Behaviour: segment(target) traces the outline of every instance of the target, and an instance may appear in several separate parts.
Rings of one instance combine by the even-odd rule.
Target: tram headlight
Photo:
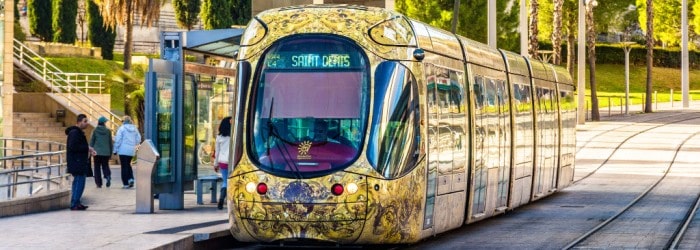
[[[246,184],[246,188],[245,188],[248,193],[254,193],[256,190],[256,184],[252,182],[250,182]]]
[[[358,187],[357,184],[353,183],[348,183],[346,187],[349,194],[353,194],[357,192],[358,191]]]

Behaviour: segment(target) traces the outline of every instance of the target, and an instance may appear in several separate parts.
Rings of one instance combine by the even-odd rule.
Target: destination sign
[[[343,68],[350,68],[352,65],[352,61],[349,54],[324,54],[302,53],[285,53],[281,54],[268,54],[266,58],[267,66],[271,68],[320,68],[324,69]]]

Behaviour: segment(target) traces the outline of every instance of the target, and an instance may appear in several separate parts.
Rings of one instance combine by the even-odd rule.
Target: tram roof
[[[200,30],[183,32],[183,49],[207,54],[220,56],[233,57],[234,52],[238,50],[240,46],[240,39],[244,32],[244,29],[240,28],[232,28],[228,29]]]

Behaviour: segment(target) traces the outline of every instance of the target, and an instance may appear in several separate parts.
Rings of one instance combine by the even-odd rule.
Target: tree
[[[693,29],[696,34],[700,34],[700,1],[695,1],[692,5],[692,19],[690,20],[690,24],[695,28]],[[691,34],[693,33],[688,33]]]
[[[651,113],[652,111],[651,99],[652,81],[653,57],[653,40],[654,26],[653,22],[654,18],[654,6],[652,0],[646,0],[646,33],[647,65],[646,93],[645,102],[644,113]]]
[[[415,19],[445,30],[451,30],[451,21],[453,18],[454,1],[436,0],[429,1],[419,0],[396,0],[396,10],[411,18]],[[483,43],[487,43],[487,18],[485,14],[487,6],[487,1],[481,0],[479,1],[460,1],[457,34]],[[513,3],[509,0],[497,0],[497,41],[498,47],[511,51],[519,52],[519,41],[518,22],[519,6]]]
[[[530,3],[530,16],[529,14],[530,20],[529,27],[530,33],[528,50],[528,54],[533,58],[537,58],[538,56],[539,45],[537,35],[538,37],[538,13],[539,9],[538,0],[531,0]]]
[[[77,0],[52,0],[53,8],[52,22],[53,36],[53,41],[61,43],[72,44],[76,41],[76,32],[77,26],[76,21],[78,6]]]
[[[681,1],[676,0],[672,1],[658,1],[652,5],[652,11],[656,18],[651,18],[654,29],[652,38],[663,43],[666,46],[677,46],[680,42],[680,22],[681,24],[680,15],[681,9],[680,2]],[[642,0],[637,0],[637,5],[639,12],[639,24],[647,23],[647,17],[649,13],[646,6],[649,6]],[[642,27],[645,32],[648,27]]]
[[[554,0],[553,21],[553,31],[552,35],[553,53],[553,64],[558,65],[561,63],[561,54],[562,32],[562,24],[563,6],[564,0]]]
[[[94,0],[87,0],[87,11],[88,33],[88,39],[94,47],[95,46],[100,47],[102,57],[109,60],[113,59],[113,53],[116,35],[114,28],[105,25],[102,17],[99,11],[99,7]]]
[[[252,5],[251,0],[233,0],[232,7],[232,12],[231,12],[234,25],[245,25],[249,22],[251,18],[252,10],[251,11]]]
[[[593,9],[597,2],[594,0],[586,4],[586,27],[587,31],[586,38],[588,54],[589,72],[589,84],[591,92],[591,117],[593,121],[599,121],[600,117],[599,110],[597,94],[597,90],[595,74],[595,62],[596,58],[595,51],[595,46],[596,36]]]
[[[567,61],[566,66],[568,71],[570,75],[574,75],[574,62],[576,57],[575,53],[575,49],[577,29],[578,12],[577,10],[578,6],[578,2],[575,0],[566,0],[564,4],[563,21],[564,19],[564,27],[566,27],[567,39]]]
[[[117,26],[122,26],[126,29],[124,41],[124,62],[123,69],[127,71],[131,70],[131,56],[133,48],[133,36],[134,14],[140,14],[140,25],[150,27],[155,21],[159,19],[160,9],[165,0],[102,0],[96,3],[100,4],[100,11],[102,15],[104,23],[111,28],[116,29]]]
[[[177,25],[181,28],[186,28],[189,32],[198,21],[198,15],[200,11],[201,2],[197,0],[194,1],[190,0],[172,0],[172,4],[174,9]]]
[[[30,30],[30,34],[37,37],[42,41],[51,41],[53,37],[52,24],[52,9],[51,0],[28,0],[28,8],[27,13],[29,22]]]
[[[211,29],[216,29],[229,28],[233,23],[233,19],[230,12],[232,8],[231,0],[202,0],[202,6],[200,15],[201,17],[204,29],[210,30]]]

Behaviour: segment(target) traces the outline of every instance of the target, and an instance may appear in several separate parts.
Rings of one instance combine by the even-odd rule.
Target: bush
[[[76,41],[77,37],[76,33],[77,25],[76,21],[78,5],[77,0],[52,0],[53,4],[53,8],[52,27],[54,32],[53,35],[53,41],[61,43],[72,44]]]
[[[52,25],[52,9],[51,0],[28,0],[28,17],[30,29],[30,33],[35,36],[39,38],[43,41],[51,41],[53,36]]]
[[[14,38],[22,42],[26,41],[26,35],[23,30],[20,24],[21,23],[15,22],[14,25]]]
[[[99,11],[99,6],[92,0],[87,1],[88,8],[88,13],[87,17],[88,21],[88,38],[92,45],[101,48],[101,54],[104,59],[108,60],[112,60],[114,56],[113,52],[115,43],[116,33],[114,29],[104,26],[103,18]]]

